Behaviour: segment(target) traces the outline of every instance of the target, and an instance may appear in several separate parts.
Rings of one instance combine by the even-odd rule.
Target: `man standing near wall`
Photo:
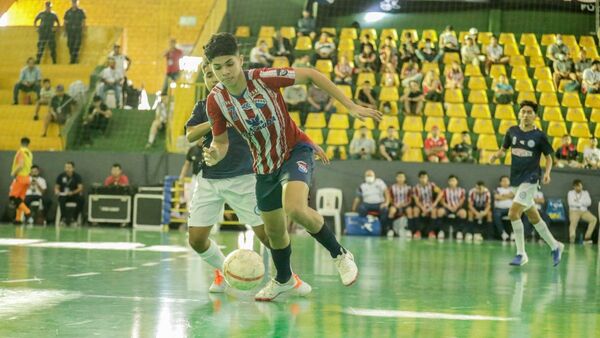
[[[34,25],[38,30],[38,42],[37,46],[38,48],[36,60],[36,64],[40,63],[46,43],[49,46],[53,63],[56,64],[56,47],[54,25],[56,22],[57,27],[61,27],[57,15],[52,10],[52,3],[49,1],[45,1],[45,10],[39,13],[34,20]],[[38,26],[38,21],[40,22]]]
[[[65,12],[64,19],[64,23],[66,30],[67,40],[70,56],[70,64],[74,64],[78,63],[79,53],[82,39],[83,31],[85,27],[86,14],[82,9],[78,7],[80,1],[76,0],[72,0],[72,7]]]

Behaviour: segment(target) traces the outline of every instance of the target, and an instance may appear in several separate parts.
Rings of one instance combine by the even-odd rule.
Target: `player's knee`
[[[465,210],[463,209],[462,209],[458,211],[457,214],[459,218],[463,219],[467,218],[467,214]]]
[[[210,242],[207,234],[205,237],[203,234],[192,234],[191,232],[188,241],[191,247],[197,252],[204,252],[208,249],[210,245]]]
[[[272,227],[265,227],[265,233],[268,238],[270,241],[274,241],[276,242],[284,238],[286,233],[286,229],[285,224],[280,225],[282,226]]]
[[[514,208],[511,208],[508,213],[508,215],[511,221],[516,221],[520,219],[522,215],[522,213],[521,211]]]

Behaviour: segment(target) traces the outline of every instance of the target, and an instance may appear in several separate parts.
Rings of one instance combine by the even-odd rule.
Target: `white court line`
[[[145,246],[141,243],[123,242],[44,242],[46,243],[41,243],[29,245],[31,247],[53,248],[72,249],[85,249],[108,250],[131,250]]]
[[[0,238],[0,245],[7,246],[11,246],[15,245],[16,246],[23,245],[27,245],[36,243],[45,242],[45,240],[39,239],[27,239],[7,238]]]
[[[136,267],[121,267],[123,268],[118,268],[111,270],[117,272],[121,272],[135,270],[138,268]]]
[[[460,314],[439,313],[431,312],[400,311],[395,310],[367,309],[354,308],[350,307],[343,310],[342,312],[351,315],[373,317],[396,318],[428,319],[460,320],[467,321],[513,321],[518,320],[518,318],[506,317],[499,317],[478,315]]]
[[[81,297],[96,298],[119,299],[123,300],[140,301],[159,301],[162,303],[177,303],[200,302],[206,302],[206,300],[198,299],[177,298],[163,297],[151,297],[129,296],[124,296],[102,295],[95,295],[85,294]]]
[[[161,259],[161,261],[165,262],[172,261],[175,259],[173,258],[163,258],[165,259]]]
[[[8,250],[0,250],[0,253],[4,253],[9,251]]]
[[[40,282],[44,280],[36,277],[33,278],[29,279],[22,279],[8,280],[0,281],[0,283],[15,283],[32,282]]]
[[[141,248],[137,248],[136,250],[141,251],[163,252],[172,252],[176,253],[183,252],[187,252],[188,250],[187,248],[183,246],[173,245],[155,245],[153,246],[145,247]]]
[[[91,276],[98,275],[101,273],[97,272],[88,272],[86,273],[70,274],[66,276],[70,277],[80,277]]]
[[[148,262],[141,265],[147,267],[154,266],[155,266],[159,264],[159,262]]]
[[[25,316],[32,312],[40,311],[58,304],[62,302],[77,298],[81,295],[79,292],[74,292],[58,290],[19,289],[6,289],[0,288],[0,318],[6,318],[10,320]]]

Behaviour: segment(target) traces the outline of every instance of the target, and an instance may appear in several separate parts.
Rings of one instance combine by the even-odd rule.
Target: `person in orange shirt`
[[[23,214],[29,218],[30,210],[24,202],[26,193],[30,184],[30,173],[33,160],[33,156],[28,147],[30,143],[30,139],[26,137],[23,137],[20,142],[21,146],[17,151],[14,158],[11,171],[11,176],[14,177],[10,188],[9,199],[16,210],[15,224],[20,224]]]

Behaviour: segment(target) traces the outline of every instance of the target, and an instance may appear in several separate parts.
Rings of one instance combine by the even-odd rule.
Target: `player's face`
[[[204,79],[207,89],[209,90],[211,89],[218,84],[218,80],[215,75],[210,66],[207,66],[203,68],[204,74]]]
[[[420,184],[424,185],[428,183],[428,175],[423,175],[419,177],[419,180]]]
[[[536,116],[535,112],[532,108],[528,106],[524,106],[520,111],[519,113],[521,121],[526,125],[529,126],[533,124],[535,120]]]
[[[583,190],[583,185],[581,184],[578,184],[574,185],[574,187],[575,191],[580,192]]]
[[[70,175],[74,172],[74,167],[70,164],[65,164],[65,167],[64,168],[66,173]]]
[[[448,183],[449,187],[454,188],[458,186],[458,180],[455,178],[450,178],[448,181]]]
[[[406,177],[405,174],[398,174],[396,177],[396,181],[399,185],[403,185],[406,181]]]
[[[111,175],[116,177],[117,175],[118,177],[121,173],[121,169],[118,167],[112,167],[111,170]]]
[[[36,177],[40,176],[39,175],[39,172],[37,168],[32,168],[31,171],[31,176]]]
[[[217,56],[211,62],[211,67],[217,79],[221,82],[226,86],[230,86],[234,84],[238,80],[240,76],[243,76],[242,71],[242,65],[243,63],[242,56],[233,55]]]
[[[510,182],[508,178],[507,177],[503,177],[500,182],[500,186],[505,188],[509,186]]]

